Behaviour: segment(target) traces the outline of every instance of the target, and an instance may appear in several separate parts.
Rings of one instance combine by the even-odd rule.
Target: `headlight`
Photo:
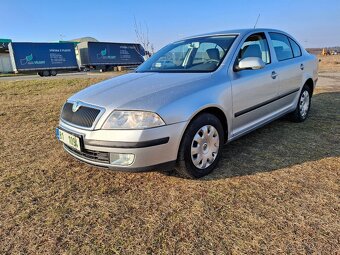
[[[155,113],[150,112],[138,111],[113,111],[104,124],[102,128],[105,129],[142,129],[155,127],[165,125],[164,121]]]

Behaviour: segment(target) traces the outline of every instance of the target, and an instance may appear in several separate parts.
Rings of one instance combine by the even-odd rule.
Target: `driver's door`
[[[278,96],[278,78],[275,72],[271,67],[271,58],[267,40],[264,33],[256,33],[251,35],[242,43],[234,62],[234,67],[236,67],[239,61],[248,57],[256,57],[261,58],[266,65],[264,68],[255,70],[237,70],[234,68],[230,75],[231,79],[232,89],[233,115],[233,136],[240,135],[258,124],[267,115],[274,111],[270,101]]]

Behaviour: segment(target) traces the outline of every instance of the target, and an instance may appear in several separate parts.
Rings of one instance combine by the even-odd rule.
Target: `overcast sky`
[[[296,38],[306,47],[340,46],[340,0],[293,0],[269,1],[261,0],[251,1],[239,0],[235,1],[221,0],[173,0],[169,1],[155,0],[127,0],[123,1],[115,0],[99,0],[95,1],[83,0],[79,1],[75,0],[42,1],[26,0],[0,0],[1,19],[0,38],[7,38],[16,41],[52,41],[65,40],[87,36],[91,36],[101,41],[128,42],[136,41],[134,30],[134,17],[143,24],[148,26],[150,40],[157,49],[172,41],[188,36],[208,32],[239,28],[246,28],[253,27],[259,12],[261,15],[257,27],[275,28],[283,30],[291,34]]]

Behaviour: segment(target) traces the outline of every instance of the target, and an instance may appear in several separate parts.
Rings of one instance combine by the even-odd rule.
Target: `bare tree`
[[[134,29],[138,43],[140,43],[146,51],[147,51],[153,54],[154,52],[154,47],[152,43],[150,42],[149,37],[149,31],[148,26],[145,22],[145,24],[143,27],[141,22],[137,22],[136,17],[134,17]]]

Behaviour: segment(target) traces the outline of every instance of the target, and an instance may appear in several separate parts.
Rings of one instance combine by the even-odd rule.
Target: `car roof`
[[[277,32],[285,34],[288,34],[283,31],[275,29],[265,28],[249,28],[245,29],[238,29],[228,30],[213,32],[206,33],[193,36],[190,36],[182,39],[187,39],[191,38],[208,36],[219,35],[231,35],[235,34],[240,35],[244,35],[250,32]]]

